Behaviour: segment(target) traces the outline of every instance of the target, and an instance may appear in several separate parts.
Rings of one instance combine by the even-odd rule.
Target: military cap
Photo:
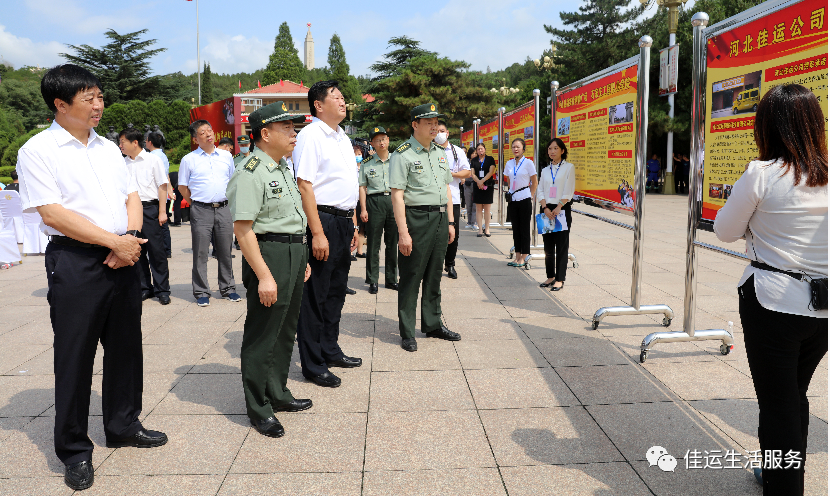
[[[435,103],[428,103],[426,104],[420,105],[414,108],[410,112],[411,118],[414,122],[415,119],[424,118],[444,117],[444,114],[438,113]]]
[[[381,126],[377,126],[373,128],[372,128],[369,133],[369,138],[370,140],[374,139],[374,137],[380,134],[387,134],[386,129]]]
[[[248,136],[243,136],[240,136],[237,138],[238,144],[243,145],[249,144],[250,142],[250,140]]]
[[[289,113],[283,101],[278,101],[262,107],[256,110],[249,115],[249,122],[252,126],[252,130],[257,130],[261,129],[270,123],[280,121],[290,120],[296,123],[301,123],[305,122],[305,116],[296,114]]]

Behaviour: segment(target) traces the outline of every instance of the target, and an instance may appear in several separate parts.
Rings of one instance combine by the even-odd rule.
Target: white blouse
[[[539,186],[537,189],[537,201],[545,200],[549,204],[557,204],[561,199],[570,200],[573,198],[575,189],[575,172],[574,165],[563,160],[560,164],[553,164],[546,167],[541,171],[539,179]],[[555,185],[555,191],[551,190]]]
[[[746,235],[746,253],[749,258],[789,272],[804,273],[811,277],[828,278],[828,187],[806,187],[804,174],[800,185],[794,186],[793,169],[782,175],[782,162],[753,161],[733,187],[730,197],[718,213],[714,225],[714,231],[720,241],[733,242]],[[754,285],[759,303],[766,309],[795,315],[828,318],[827,310],[815,311],[808,308],[810,293],[809,281],[799,281],[786,275],[755,268],[750,265],[746,268],[738,286],[754,275]]]
[[[510,185],[509,190],[511,193],[522,188],[527,188],[512,195],[512,201],[518,201],[530,198],[531,196],[530,190],[531,178],[536,175],[536,169],[535,164],[530,159],[524,158],[517,163],[515,159],[511,159],[506,163],[504,175],[509,181]]]

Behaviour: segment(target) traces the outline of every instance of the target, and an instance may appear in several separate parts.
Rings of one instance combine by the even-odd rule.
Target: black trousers
[[[104,348],[102,397],[104,430],[107,437],[118,438],[132,436],[142,428],[139,418],[142,406],[143,370],[141,323],[142,309],[138,269],[135,265],[113,270],[102,263],[110,251],[105,248],[71,247],[49,243],[44,254],[48,285],[47,297],[54,336],[55,414],[54,442],[57,456],[65,464],[91,460],[94,446],[87,433],[94,358],[99,340]]]
[[[800,468],[774,469],[763,469],[764,495],[804,495],[804,462],[806,458],[808,429],[810,413],[807,392],[812,375],[828,349],[828,319],[824,319],[787,314],[766,309],[757,301],[753,275],[739,289],[739,311],[743,328],[746,352],[759,406],[759,440],[762,453],[781,450],[776,457],[782,459],[790,451],[797,452],[802,462]]]
[[[531,233],[530,231],[531,227],[530,218],[532,214],[532,202],[531,198],[509,202],[510,215],[512,226],[512,233],[515,252],[525,254],[530,254]]]
[[[159,205],[148,204],[143,206],[143,220],[142,235],[149,241],[141,246],[141,255],[139,260],[141,288],[142,292],[150,292],[158,296],[170,294],[169,275],[167,254],[168,246],[165,237],[165,230],[169,240],[169,230],[166,223],[161,227],[158,221]]]
[[[572,220],[571,204],[569,201],[564,208],[568,230],[545,234],[542,235],[545,254],[545,258],[546,274],[547,278],[552,278],[558,281],[565,281],[568,263],[569,237]],[[539,211],[544,213],[544,208]]]
[[[169,226],[170,220],[168,216],[168,222],[165,223],[162,227],[165,244],[165,252],[168,257],[172,254],[172,242],[170,234]],[[168,199],[165,210],[166,214],[169,212],[171,203]]]
[[[182,200],[181,195],[177,193],[176,198],[173,202],[173,223],[178,224],[182,223],[182,209],[181,204]]]
[[[457,254],[460,231],[461,205],[459,204],[453,204],[453,210],[454,220],[456,224],[455,229],[455,236],[452,242],[447,247],[445,258],[445,267],[455,267],[455,259]]]
[[[338,343],[341,314],[345,299],[351,260],[350,246],[354,231],[354,226],[351,218],[338,216],[319,211],[320,220],[329,245],[329,255],[326,261],[317,260],[311,253],[308,258],[311,269],[311,276],[305,283],[297,331],[297,339],[303,375],[307,378],[315,377],[328,371],[327,361],[339,360],[344,354]],[[312,244],[312,235],[309,228],[307,235],[309,250]]]

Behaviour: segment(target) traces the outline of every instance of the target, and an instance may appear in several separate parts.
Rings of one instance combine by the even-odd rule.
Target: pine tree
[[[328,55],[328,76],[332,79],[338,81],[340,89],[347,103],[362,103],[363,101],[356,79],[350,73],[350,69],[346,59],[345,51],[342,45],[339,35],[335,33],[331,39]]]
[[[279,28],[279,32],[275,39],[274,52],[270,55],[269,60],[264,72],[262,83],[264,85],[273,84],[283,80],[289,80],[298,83],[303,79],[304,67],[299,57],[297,48],[295,47],[291,33],[287,22],[283,22]]]
[[[438,55],[434,52],[431,52],[420,48],[420,42],[412,39],[406,36],[394,37],[389,40],[387,48],[395,47],[396,48],[384,55],[384,60],[375,63],[370,66],[370,70],[376,74],[371,81],[378,81],[399,73],[407,66],[411,60],[419,56],[426,55]]]
[[[123,102],[136,99],[149,101],[158,97],[160,86],[160,76],[151,75],[149,59],[155,55],[166,50],[165,48],[149,49],[157,40],[153,39],[140,41],[139,37],[147,33],[146,29],[122,35],[111,29],[104,34],[112,41],[100,49],[85,45],[78,46],[67,44],[77,54],[59,54],[70,62],[82,66],[97,76],[103,86],[102,90],[108,103]]]
[[[205,63],[204,66],[203,72],[201,76],[201,104],[204,105],[214,102],[213,94],[212,75],[209,63]]]

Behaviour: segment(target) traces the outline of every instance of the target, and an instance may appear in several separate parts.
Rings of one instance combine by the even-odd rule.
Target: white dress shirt
[[[537,201],[545,200],[547,204],[553,204],[554,208],[562,199],[567,200],[573,199],[575,188],[575,170],[573,164],[563,160],[560,164],[553,164],[546,167],[542,170],[539,176],[539,185],[537,189]],[[555,186],[555,195],[551,195],[551,186]]]
[[[127,156],[124,159],[130,172],[134,178],[137,186],[139,196],[142,202],[154,200],[159,200],[158,193],[158,188],[162,185],[168,183],[164,165],[159,158],[145,150],[141,150],[134,160]]]
[[[464,150],[454,145],[450,144],[445,150],[446,157],[450,165],[450,169],[452,173],[457,173],[464,170],[470,170],[471,168],[465,152]],[[453,204],[458,204],[459,206],[461,202],[460,195],[460,190],[459,186],[461,182],[461,178],[453,177],[450,183],[450,188]],[[455,150],[458,160],[456,161],[452,151]]]
[[[535,165],[532,160],[522,157],[517,163],[515,158],[510,160],[506,163],[504,175],[508,179],[510,184],[509,191],[512,193],[519,189],[523,188],[530,185],[532,177],[537,175]],[[511,201],[520,201],[531,197],[530,187],[512,195]]]
[[[794,178],[792,170],[782,175],[781,162],[753,161],[735,184],[725,205],[718,211],[713,230],[721,241],[734,242],[746,235],[746,253],[749,258],[788,272],[803,273],[816,278],[828,278],[828,187],[806,187],[804,175],[798,187],[793,185]],[[755,268],[749,265],[738,283],[739,288],[749,277],[754,275],[754,284],[758,301],[766,309],[795,315],[828,318],[827,310],[816,311],[807,309],[811,294],[808,281],[799,281],[786,275]]]
[[[37,207],[52,204],[58,204],[109,232],[120,235],[126,233],[128,220],[126,205],[128,194],[137,191],[135,182],[128,170],[118,146],[91,130],[86,147],[54,120],[50,127],[29,139],[18,152],[17,170],[20,181],[20,194],[24,212],[35,212]],[[41,223],[41,230],[48,235],[63,235],[58,231]]]
[[[170,166],[169,164],[169,160],[165,154],[162,149],[156,148],[150,153],[156,156],[163,162],[165,169],[165,174],[169,174],[169,170]]]
[[[182,158],[178,176],[180,186],[187,186],[190,191],[192,200],[204,203],[222,202],[227,200],[226,193],[227,185],[234,171],[233,156],[227,151],[216,148],[209,155],[199,147]]]
[[[296,177],[312,183],[316,204],[330,206],[345,210],[356,208],[359,194],[358,176],[355,172],[355,155],[350,140],[341,127],[333,129],[320,119],[313,117],[311,123],[299,132],[292,156]]]

